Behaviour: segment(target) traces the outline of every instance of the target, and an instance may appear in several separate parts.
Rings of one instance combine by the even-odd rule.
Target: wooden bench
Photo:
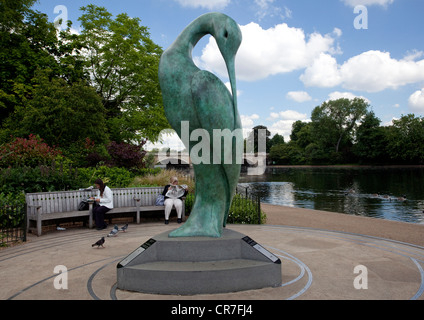
[[[78,211],[78,207],[82,200],[87,199],[96,195],[97,191],[95,188],[91,190],[67,191],[53,192],[31,193],[26,194],[27,212],[27,232],[30,227],[30,221],[35,221],[37,234],[39,237],[42,233],[42,221],[66,219],[80,217],[88,217],[89,229],[94,227],[92,209],[93,204],[89,203],[89,210],[82,211]],[[149,188],[122,188],[112,189],[114,204],[114,209],[110,210],[107,214],[136,213],[136,220],[139,225],[140,221],[140,216],[141,212],[152,212],[157,211],[164,212],[164,206],[155,206],[156,197],[163,192],[163,187],[157,187]],[[183,204],[182,218],[185,219],[185,207]]]

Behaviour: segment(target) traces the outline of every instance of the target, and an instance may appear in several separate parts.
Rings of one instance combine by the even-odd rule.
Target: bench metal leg
[[[93,227],[93,203],[89,203],[89,228],[92,229]]]
[[[41,236],[42,234],[42,219],[41,214],[38,210],[37,212],[36,219],[37,232],[37,236]]]
[[[141,199],[134,198],[134,199],[136,202],[137,211],[136,216],[136,220],[137,224],[140,224],[141,220],[140,222],[140,213]]]
[[[140,224],[140,210],[141,209],[137,208],[136,218],[137,220],[137,224]]]

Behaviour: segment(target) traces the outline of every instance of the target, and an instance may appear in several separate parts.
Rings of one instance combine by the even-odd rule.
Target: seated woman
[[[169,224],[169,219],[171,211],[173,206],[175,206],[177,213],[177,222],[180,223],[182,222],[182,209],[183,203],[182,199],[188,194],[188,187],[185,185],[178,186],[178,177],[172,177],[170,180],[170,185],[165,186],[164,190],[162,194],[165,200],[164,202],[165,208],[165,224]]]
[[[93,217],[94,217],[97,230],[102,230],[108,227],[104,220],[105,216],[105,213],[114,208],[113,201],[113,194],[112,190],[108,187],[104,185],[103,181],[100,178],[95,181],[96,188],[98,189],[96,198],[91,198],[96,201],[98,205],[93,206]]]

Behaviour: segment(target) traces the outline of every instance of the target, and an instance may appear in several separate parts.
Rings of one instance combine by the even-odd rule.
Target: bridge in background
[[[192,162],[190,157],[188,153],[184,152],[174,152],[166,153],[154,152],[155,160],[155,164],[170,167],[177,166],[188,167],[192,167]],[[265,155],[265,159],[260,155],[249,153],[245,153],[243,156],[243,166],[250,167],[254,167],[258,165],[258,163],[263,163],[268,161],[265,160],[269,159],[268,154]]]

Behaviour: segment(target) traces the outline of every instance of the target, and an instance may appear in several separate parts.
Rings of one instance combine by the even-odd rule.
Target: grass
[[[188,186],[189,192],[194,193],[195,188],[195,184],[194,179],[190,176],[185,175],[179,171],[173,169],[167,170],[163,170],[157,174],[150,174],[143,176],[136,177],[131,183],[128,187],[158,187],[162,186],[164,187],[169,184],[171,177],[178,177],[179,185],[184,185],[184,184]]]

